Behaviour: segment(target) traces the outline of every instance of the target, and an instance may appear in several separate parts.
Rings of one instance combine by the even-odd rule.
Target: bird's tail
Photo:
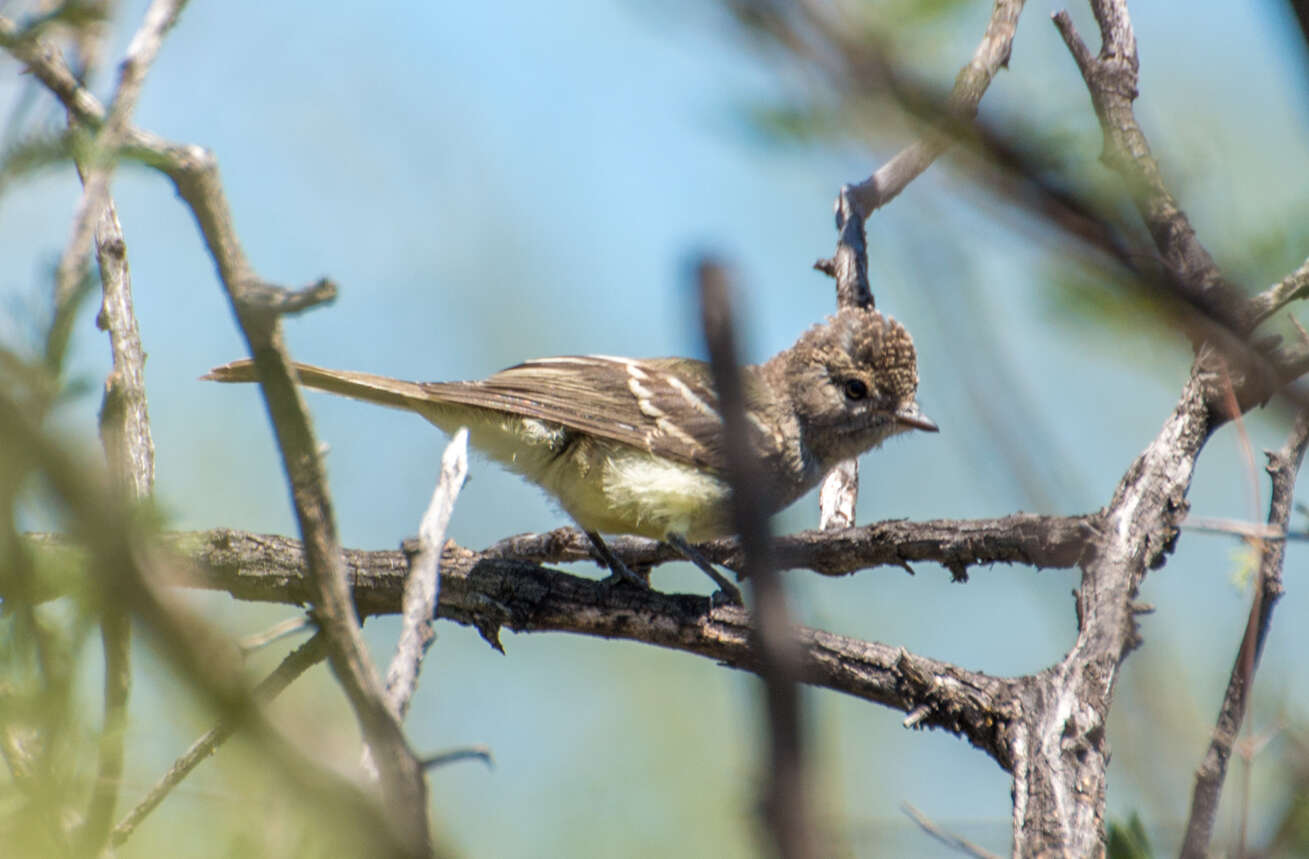
[[[360,372],[331,370],[293,361],[293,367],[301,384],[307,387],[374,403],[424,413],[423,405],[432,403],[432,397],[421,384]],[[254,382],[256,378],[253,360],[243,359],[214,368],[200,379],[229,383]]]

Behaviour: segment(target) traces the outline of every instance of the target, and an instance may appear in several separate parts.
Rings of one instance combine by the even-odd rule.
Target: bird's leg
[[[649,589],[649,584],[645,579],[633,572],[614,554],[598,532],[583,529],[600,558],[611,571],[611,575],[606,581],[613,583],[624,582],[643,589]]]
[[[680,534],[670,533],[664,538],[666,542],[699,568],[715,582],[720,591],[713,598],[715,603],[724,602],[731,605],[743,606],[743,600],[739,588],[725,577],[693,546]]]

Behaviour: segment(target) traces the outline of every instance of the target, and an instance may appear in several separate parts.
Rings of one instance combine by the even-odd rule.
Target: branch
[[[934,131],[908,147],[858,185],[842,187],[835,204],[836,224],[839,237],[834,257],[820,261],[814,266],[836,278],[838,306],[873,306],[874,300],[868,275],[865,222],[869,215],[895,198],[913,179],[922,174],[951,143],[951,137]],[[946,104],[947,118],[955,122],[968,121],[975,117],[981,98],[1000,68],[1007,65],[1024,0],[995,0],[986,31],[970,62],[960,72]],[[854,525],[859,482],[857,460],[839,464],[823,480],[820,491],[820,527],[828,530]],[[846,35],[823,25],[822,17],[810,10],[810,20],[836,44],[843,46],[842,54],[857,56],[866,52],[862,45],[854,45]],[[859,63],[851,62],[853,68],[875,65],[879,77],[892,78],[882,58],[875,56]]]
[[[999,857],[968,840],[947,831],[934,823],[919,810],[908,802],[903,802],[901,808],[924,832],[946,846],[979,859],[999,859]]]
[[[1079,637],[1063,661],[1036,676],[1022,696],[1023,717],[1012,740],[1019,753],[1014,769],[1014,854],[1094,855],[1102,852],[1108,747],[1104,730],[1120,665],[1139,643],[1132,601],[1147,571],[1163,564],[1187,511],[1186,496],[1199,452],[1215,428],[1231,416],[1220,407],[1222,381],[1231,377],[1223,355],[1203,337],[1197,340],[1197,358],[1180,401],[1158,435],[1126,472],[1104,512],[1103,524],[1083,567],[1083,580],[1077,594]],[[1123,0],[1091,0],[1104,39],[1099,58],[1092,58],[1064,12],[1054,18],[1085,79],[1105,137],[1104,161],[1124,177],[1177,292],[1218,324],[1221,346],[1248,332],[1248,308],[1239,304],[1165,186],[1130,106],[1136,95],[1137,47]],[[1234,382],[1241,410],[1252,406],[1251,395],[1265,388],[1266,380],[1254,372]]]
[[[1066,517],[1018,513],[996,519],[907,521],[896,519],[838,531],[811,530],[774,538],[771,551],[780,569],[804,569],[828,576],[841,576],[865,569],[886,565],[906,568],[914,562],[937,562],[949,569],[956,580],[966,581],[968,566],[1015,562],[1041,568],[1070,568],[1078,565],[1100,526],[1100,514]],[[591,544],[581,532],[572,528],[562,528],[541,534],[527,534],[506,538],[483,550],[482,557],[553,563],[592,560]],[[607,541],[615,554],[632,568],[684,560],[675,550],[657,541],[636,537],[620,537]],[[739,542],[731,537],[697,545],[705,558],[743,574],[744,564]]]
[[[108,122],[101,127],[92,148],[90,164],[84,157],[76,163],[85,188],[70,241],[56,271],[55,303],[58,308],[70,300],[83,267],[84,250],[92,225],[104,299],[96,324],[109,333],[113,369],[106,380],[100,415],[101,438],[112,476],[127,497],[138,500],[152,495],[154,476],[154,447],[150,430],[144,381],[144,356],[132,304],[130,275],[123,232],[108,187],[114,161],[100,158],[101,151],[116,149],[164,33],[171,27],[182,4],[156,2],[147,13],[145,21],[131,42]],[[104,664],[104,713],[94,786],[79,836],[85,852],[97,852],[104,845],[118,801],[124,763],[127,709],[131,676],[131,627],[127,613],[112,604],[103,609],[100,621]],[[76,130],[80,123],[69,113],[70,130]]]
[[[163,800],[170,792],[234,733],[236,725],[232,719],[224,719],[194,742],[184,754],[178,758],[160,780],[114,828],[109,839],[111,847],[118,847],[126,841],[140,824]],[[257,685],[251,694],[258,704],[266,704],[274,699],[305,671],[322,661],[326,656],[322,634],[318,633],[286,656],[273,672]]]
[[[635,641],[700,655],[742,670],[757,671],[747,613],[724,606],[707,611],[705,597],[606,587],[602,582],[558,572],[526,561],[491,557],[449,544],[443,549],[438,617],[476,628],[498,650],[502,627],[517,632],[555,631]],[[1007,737],[1017,713],[1012,700],[1021,683],[963,670],[946,663],[910,654],[902,649],[802,627],[795,633],[800,643],[802,681],[910,713],[926,712],[913,723],[919,727],[938,727],[968,738],[1008,769],[1014,757]],[[186,573],[177,584],[224,591],[241,600],[299,605],[312,595],[303,545],[295,539],[227,530],[174,535],[170,547],[190,562],[178,561]],[[362,615],[400,613],[408,560],[402,551],[372,552],[344,550],[353,599]],[[59,546],[54,540],[39,539],[34,545]]]
[[[1134,115],[1133,102],[1138,94],[1138,60],[1135,38],[1125,0],[1092,0],[1091,4],[1101,31],[1102,44],[1099,56],[1092,56],[1076,31],[1068,13],[1060,10],[1052,17],[1085,81],[1105,139],[1101,160],[1122,177],[1130,195],[1178,289],[1185,299],[1238,334],[1249,332],[1253,318],[1234,288],[1227,283],[1207,250],[1200,243],[1189,220],[1163,182],[1160,168]]]
[[[0,437],[7,452],[40,472],[85,549],[91,567],[83,580],[94,589],[92,597],[129,611],[158,645],[158,650],[213,709],[236,722],[263,756],[272,771],[286,778],[292,788],[323,808],[327,819],[340,822],[341,831],[358,835],[362,846],[389,855],[407,855],[407,842],[394,829],[391,814],[374,798],[302,754],[275,729],[254,702],[235,660],[235,650],[230,641],[173,599],[165,584],[176,580],[174,560],[143,533],[141,518],[99,477],[101,471],[68,455],[21,406],[0,390]]]
[[[398,719],[403,720],[416,685],[422,659],[435,636],[431,627],[438,601],[440,560],[446,532],[456,499],[466,479],[468,470],[467,431],[461,428],[452,439],[442,457],[441,474],[428,508],[421,521],[419,547],[406,582],[402,605],[403,625],[394,656],[386,675],[387,702]]]
[[[983,95],[1000,69],[1007,67],[1019,18],[1026,0],[995,0],[987,28],[970,62],[961,69],[947,101],[948,113],[957,120],[970,120],[976,116]],[[866,217],[895,198],[912,181],[924,172],[950,145],[950,138],[938,135],[928,135],[903,150],[853,189],[857,207]]]
[[[769,754],[765,770],[763,806],[765,821],[778,854],[785,859],[800,859],[818,854],[806,785],[801,703],[799,686],[800,658],[783,584],[770,556],[770,537],[759,460],[750,453],[745,400],[728,291],[729,285],[725,269],[707,260],[700,262],[698,276],[704,338],[723,419],[722,443],[727,455],[727,476],[731,486],[733,530],[740,536],[746,573],[751,581],[755,607],[752,637],[759,673],[763,679]]]
[[[1285,540],[1261,541],[1261,561],[1248,621],[1207,752],[1197,771],[1190,814],[1180,855],[1188,859],[1207,855],[1229,758],[1242,723],[1274,607],[1283,592],[1281,581],[1285,548]],[[1294,503],[1294,484],[1309,441],[1309,414],[1301,414],[1284,447],[1278,452],[1267,452],[1272,489],[1268,519],[1269,528],[1285,532]]]
[[[1260,294],[1250,299],[1250,315],[1252,327],[1259,325],[1291,302],[1309,296],[1309,260],[1307,260],[1292,273]]]
[[[163,37],[176,21],[186,0],[154,0],[147,11],[143,24],[132,39],[120,69],[119,83],[110,108],[91,144],[84,190],[74,221],[74,227],[56,269],[56,306],[60,306],[73,295],[85,266],[86,250],[91,241],[93,230],[108,197],[109,181],[115,165],[115,154],[125,139],[131,115],[138,101],[145,77],[161,46]]]
[[[398,722],[385,703],[383,686],[367,652],[349,595],[318,449],[284,348],[277,313],[269,313],[268,284],[256,276],[239,243],[213,155],[199,147],[174,145],[123,129],[121,135],[127,147],[139,149],[143,158],[170,177],[194,215],[251,352],[290,485],[299,527],[305,543],[317,621],[328,639],[330,663],[349,700],[379,766],[384,803],[398,834],[412,856],[429,855],[433,847],[427,819],[426,786],[419,761],[409,748]],[[14,53],[81,119],[94,127],[105,115],[98,102],[77,83],[58,54],[37,40],[14,47]],[[0,18],[0,36],[14,30],[11,22]],[[105,120],[105,129],[116,129],[117,115],[113,113]],[[294,298],[286,299],[291,306],[299,306]]]

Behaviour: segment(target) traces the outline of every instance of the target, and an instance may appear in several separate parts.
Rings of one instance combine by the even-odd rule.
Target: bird
[[[740,591],[714,568],[691,544],[731,534],[730,487],[726,479],[721,415],[708,363],[690,358],[633,358],[604,355],[575,355],[528,360],[477,381],[419,382],[292,362],[299,383],[305,387],[417,413],[449,435],[466,426],[473,448],[546,491],[586,534],[615,580],[648,586],[612,553],[601,534],[633,534],[666,541],[716,581],[719,599],[740,605]],[[766,510],[777,513],[809,491],[839,462],[857,456],[906,431],[938,432],[938,426],[923,414],[917,403],[918,372],[913,340],[902,324],[870,307],[843,307],[766,362],[741,368],[749,443],[760,468]],[[257,381],[252,360],[242,359],[214,368],[201,379],[232,383]]]

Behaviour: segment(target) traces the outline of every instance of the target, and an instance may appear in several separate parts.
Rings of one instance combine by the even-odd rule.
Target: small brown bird
[[[637,534],[668,541],[713,577],[729,599],[739,603],[739,592],[688,544],[730,533],[730,489],[723,475],[722,422],[707,363],[687,358],[639,359],[594,355],[537,359],[516,365],[477,382],[411,382],[375,375],[294,364],[302,386],[416,412],[448,434],[465,425],[474,448],[545,489],[586,532],[616,575],[636,579],[611,553],[599,533]],[[918,409],[916,355],[910,334],[898,323],[870,308],[844,308],[767,362],[742,368],[751,445],[765,475],[767,509],[779,511],[813,488],[832,467],[912,428],[934,433],[939,428]],[[224,382],[255,382],[253,362],[243,359],[214,369],[202,378]]]

